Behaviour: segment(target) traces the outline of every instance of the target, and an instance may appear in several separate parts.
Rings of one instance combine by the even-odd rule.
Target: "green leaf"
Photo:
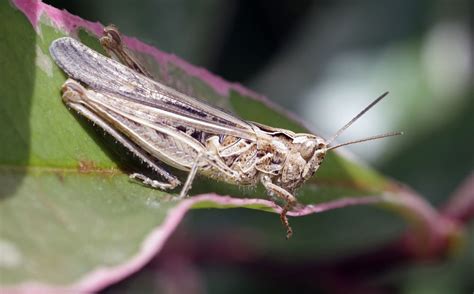
[[[2,142],[0,147],[0,284],[7,289],[94,291],[123,278],[142,267],[161,247],[188,209],[244,207],[266,211],[276,211],[274,204],[266,199],[266,193],[261,187],[255,190],[243,190],[238,187],[201,178],[196,181],[191,194],[214,193],[233,196],[233,198],[209,194],[182,201],[173,201],[170,194],[145,187],[130,180],[126,174],[143,168],[131,154],[86,120],[66,108],[61,101],[60,88],[66,77],[50,58],[48,49],[51,42],[60,36],[71,35],[98,51],[103,52],[97,40],[101,27],[36,1],[15,1],[11,4],[3,0],[0,4],[0,65],[9,75],[0,79],[0,138]],[[163,53],[134,39],[126,39],[126,44],[159,80],[184,92],[203,99],[234,112],[243,118],[297,131],[306,131],[304,127],[264,99],[238,85],[226,82],[202,69],[196,68],[174,56]],[[381,202],[392,207],[403,206],[394,195],[399,192],[396,185],[370,168],[353,162],[335,153],[330,153],[316,176],[298,192],[301,203],[311,204],[292,214],[303,215],[348,205]],[[403,208],[402,213],[408,213],[410,209]]]

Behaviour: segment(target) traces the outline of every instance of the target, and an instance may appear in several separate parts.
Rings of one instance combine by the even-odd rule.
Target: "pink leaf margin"
[[[270,211],[279,213],[282,210],[272,202],[268,200],[260,199],[245,199],[233,198],[229,196],[222,196],[215,194],[201,194],[182,201],[175,207],[169,211],[162,225],[153,230],[145,239],[136,255],[131,257],[128,261],[116,266],[96,268],[76,282],[69,285],[61,286],[32,281],[23,283],[9,287],[0,288],[0,292],[4,294],[37,293],[41,294],[52,293],[87,293],[96,292],[108,286],[125,278],[139,270],[157,254],[162,248],[166,241],[189,210],[203,202],[212,202],[216,204],[221,208],[238,207],[247,207],[252,208],[252,206],[264,207],[268,207]],[[289,213],[292,216],[302,216],[355,205],[364,205],[377,203],[381,201],[381,197],[371,196],[366,197],[350,198],[344,198],[316,205],[309,205]]]

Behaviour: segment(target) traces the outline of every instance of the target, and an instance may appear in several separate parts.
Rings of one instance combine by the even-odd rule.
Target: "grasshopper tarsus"
[[[138,173],[134,173],[129,175],[129,178],[132,179],[141,181],[143,184],[149,186],[153,188],[158,189],[166,190],[173,189],[179,185],[180,183],[179,181],[164,183],[166,182],[161,182],[157,180],[152,179],[142,174]]]
[[[290,224],[289,223],[287,215],[288,211],[288,210],[286,205],[282,210],[280,214],[280,219],[283,225],[286,230],[286,238],[287,240],[291,238],[293,234],[293,231]]]
[[[287,240],[291,238],[293,234],[293,231],[288,219],[287,213],[293,209],[297,203],[297,202],[296,198],[292,197],[292,198],[287,199],[286,205],[284,206],[280,215],[280,218],[286,230],[286,238]]]

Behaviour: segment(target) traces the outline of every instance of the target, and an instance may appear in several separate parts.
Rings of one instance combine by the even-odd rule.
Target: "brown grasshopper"
[[[105,57],[72,38],[66,37],[55,40],[50,47],[50,53],[57,64],[69,77],[62,87],[62,98],[65,104],[98,125],[143,161],[165,180],[159,181],[134,172],[131,176],[154,188],[173,189],[182,183],[177,178],[159,165],[159,161],[189,173],[180,193],[180,199],[186,196],[197,173],[235,185],[256,185],[261,182],[271,196],[276,197],[284,202],[280,217],[287,231],[287,239],[293,234],[286,214],[296,205],[295,190],[316,173],[328,151],[342,146],[402,134],[397,132],[380,135],[333,146],[330,145],[339,135],[388,93],[381,95],[328,140],[312,134],[298,133],[253,122],[245,121],[199,100],[186,95],[155,80],[123,47],[120,34],[114,26],[104,28],[104,36],[99,40],[112,59]]]

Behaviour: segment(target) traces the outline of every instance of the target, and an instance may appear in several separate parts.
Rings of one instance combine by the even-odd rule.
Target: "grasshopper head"
[[[293,142],[297,145],[299,155],[305,162],[303,169],[301,173],[301,178],[305,181],[311,177],[318,169],[325,157],[327,150],[327,145],[326,141],[322,138],[314,135],[308,134],[298,134],[295,138]]]
[[[310,134],[295,134],[291,143],[291,147],[288,153],[279,179],[281,186],[290,191],[294,190],[300,186],[316,172],[324,159],[327,149],[327,145],[325,140],[317,136]]]

